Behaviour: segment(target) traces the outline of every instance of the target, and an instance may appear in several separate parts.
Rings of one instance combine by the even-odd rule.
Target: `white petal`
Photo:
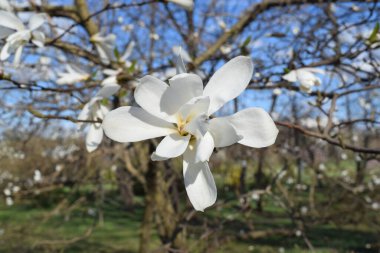
[[[189,10],[191,10],[192,9],[194,4],[193,1],[194,0],[167,0],[181,6],[186,9]]]
[[[99,119],[104,119],[104,116],[108,113],[109,113],[110,110],[105,106],[100,104],[100,106],[98,107],[100,107],[97,114],[97,117],[101,118]]]
[[[81,112],[80,112],[78,116],[78,120],[88,120],[90,117],[90,110],[88,102],[83,108]],[[83,122],[78,122],[77,125],[78,129],[81,129],[83,125]]]
[[[169,115],[174,114],[179,110],[181,106],[185,104],[195,97],[201,96],[203,91],[203,84],[201,78],[195,74],[191,74],[183,73],[175,76],[169,80],[170,85],[168,89],[164,93],[162,96],[161,103],[162,106]]]
[[[300,80],[300,89],[305,92],[307,93],[311,93],[312,91],[312,89],[314,85],[314,83],[306,80]]]
[[[117,84],[109,84],[105,85],[97,92],[95,96],[104,97],[102,98],[107,98],[117,93],[117,92],[120,88],[121,87]]]
[[[325,74],[325,71],[321,69],[308,67],[303,68],[299,69],[300,70],[306,71],[314,73],[323,74]]]
[[[114,76],[110,76],[104,79],[101,83],[101,85],[105,86],[108,85],[112,85],[117,84],[117,77],[116,75]]]
[[[133,41],[131,41],[128,45],[123,55],[122,55],[120,59],[124,61],[125,61],[129,58],[132,53],[133,50],[135,46],[135,42]]]
[[[249,83],[251,79],[253,72],[253,65],[252,60],[248,57],[242,56],[238,56],[228,62],[217,71],[215,73],[211,78],[204,90],[203,94],[210,97],[211,101],[209,111],[209,116],[216,111],[226,103],[231,100],[235,98],[243,92]]]
[[[174,46],[172,49],[174,54],[177,55],[176,60],[176,74],[180,74],[185,73],[187,72],[184,61],[189,62],[191,62],[191,59],[187,52],[183,50],[181,46]]]
[[[41,48],[44,47],[45,40],[45,36],[44,33],[43,33],[39,31],[33,31],[32,34],[32,43]]]
[[[105,75],[111,76],[115,76],[119,74],[120,72],[120,70],[108,69],[104,69],[103,72]]]
[[[24,26],[21,20],[16,16],[13,13],[5,11],[0,10],[0,25],[4,27],[5,27],[19,31],[24,29]]]
[[[172,50],[174,54],[180,56],[182,59],[182,61],[189,62],[193,61],[192,60],[188,52],[185,50],[180,46],[173,46]]]
[[[274,122],[270,116],[267,112],[260,108],[248,108],[225,118],[225,119],[229,120],[232,125],[238,134],[244,138],[237,143],[256,148],[260,148],[265,147],[272,145],[275,141],[278,133],[279,132]]]
[[[186,104],[181,107],[177,115],[179,121],[187,122],[184,128],[185,131],[190,133],[197,138],[201,138],[205,135],[208,130],[209,118],[207,114],[210,102],[209,97],[198,97],[192,99]]]
[[[192,119],[187,125],[186,123],[184,130],[185,130],[198,138],[200,138],[205,135],[208,129],[209,122],[208,121],[208,116],[205,114],[201,114]]]
[[[78,120],[90,120],[92,117],[92,110],[94,106],[94,104],[98,101],[102,99],[101,97],[93,97],[89,102],[85,104],[78,116]],[[83,125],[83,122],[78,122],[77,125],[78,129],[81,129]]]
[[[187,70],[184,62],[181,55],[179,53],[176,60],[176,72],[177,76],[179,74],[187,73]]]
[[[29,24],[28,25],[30,30],[34,30],[40,27],[46,20],[46,14],[40,13],[39,14],[35,14],[31,16],[29,20]]]
[[[173,124],[169,123],[157,118],[140,108],[135,107],[125,106],[126,107],[121,107],[110,112],[106,115],[103,121],[103,128],[107,136],[112,139],[119,142],[134,142],[168,135],[177,131]]]
[[[148,112],[155,116],[166,120],[170,122],[176,122],[175,117],[169,117],[165,109],[162,105],[162,97],[165,92],[168,88],[168,85],[162,81],[152,76],[147,75],[143,77],[140,81],[140,83],[135,90],[134,95],[136,102],[144,109]]]
[[[1,51],[0,56],[0,60],[3,61],[9,58],[10,54],[11,54],[11,50],[12,50],[10,46],[10,43],[5,43]]]
[[[102,63],[106,64],[106,65],[110,63],[110,60],[108,55],[105,49],[98,43],[96,43],[95,46],[99,55],[100,59],[102,62]]]
[[[184,154],[183,169],[184,180],[187,194],[194,208],[199,211],[204,211],[204,209],[214,204],[216,200],[217,196],[217,191],[214,179],[212,175],[209,167],[207,162],[193,163],[192,159],[193,153],[189,148]]]
[[[8,0],[0,0],[0,9],[5,10],[9,12],[12,12],[12,8],[13,9],[11,5],[9,4]]]
[[[169,159],[166,157],[161,157],[156,154],[156,152],[153,152],[151,156],[151,160],[154,161],[163,161]]]
[[[195,163],[209,161],[209,159],[215,147],[214,142],[212,135],[208,132],[204,134],[204,136],[199,139],[197,139],[197,142],[195,148]]]
[[[13,30],[5,27],[0,26],[0,39],[6,38],[7,37],[14,32]]]
[[[208,129],[212,136],[213,136],[214,140],[215,147],[224,147],[229,146],[235,143],[236,143],[242,139],[242,137],[238,135],[236,131],[231,124],[226,118],[214,118],[209,121],[209,129]]]
[[[98,147],[102,140],[103,136],[103,129],[100,127],[102,126],[96,127],[95,124],[91,124],[89,128],[89,130],[86,137],[86,148],[88,152],[90,152],[94,151]]]
[[[210,98],[208,97],[197,97],[192,99],[181,107],[178,112],[179,115],[184,119],[192,118],[202,114],[207,115],[208,110],[210,102]]]
[[[22,30],[17,32],[16,32],[8,36],[7,41],[14,45],[20,45],[20,43],[27,42],[31,39],[31,32],[27,30]]]
[[[15,53],[14,58],[13,64],[14,66],[18,66],[20,64],[22,52],[23,50],[23,46],[19,46],[21,47],[18,47]]]
[[[188,145],[191,136],[190,135],[184,136],[179,135],[179,133],[174,133],[165,137],[160,143],[157,147],[154,156],[152,156],[152,160],[156,160],[155,159],[156,156],[167,159],[177,157],[183,154],[185,151]]]
[[[281,77],[289,82],[295,82],[299,79],[297,79],[297,75],[295,70],[293,70],[291,71],[285,75],[284,75]]]

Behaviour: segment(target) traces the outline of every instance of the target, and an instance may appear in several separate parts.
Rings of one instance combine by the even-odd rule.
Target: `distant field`
[[[102,205],[104,219],[101,225],[96,215],[96,204],[88,201],[72,210],[65,210],[65,214],[58,210],[56,206],[48,206],[40,195],[39,202],[26,200],[16,203],[13,207],[0,206],[0,252],[9,253],[40,252],[79,252],[97,252],[106,253],[137,252],[138,246],[139,228],[143,210],[141,198],[136,198],[136,207],[134,212],[124,211],[114,190],[108,190],[105,201]],[[200,220],[206,214],[211,221],[215,221],[216,233],[220,220],[224,221],[222,227],[226,239],[215,252],[309,252],[304,240],[296,235],[282,236],[270,236],[263,239],[252,239],[244,235],[246,220],[251,219],[257,230],[266,230],[292,227],[292,223],[282,209],[273,204],[271,199],[266,199],[264,212],[260,213],[255,212],[247,218],[235,211],[237,207],[233,205],[220,211],[214,209],[198,214],[192,221],[196,226],[191,226],[188,232],[191,239],[189,245],[190,252],[202,252],[203,244],[212,242],[204,241],[200,244],[197,238],[202,235]],[[315,248],[315,252],[378,252],[379,248],[374,248],[379,239],[376,233],[363,225],[337,227],[339,226],[331,225],[319,225],[308,230],[308,237]],[[152,250],[160,244],[155,235],[150,243]]]

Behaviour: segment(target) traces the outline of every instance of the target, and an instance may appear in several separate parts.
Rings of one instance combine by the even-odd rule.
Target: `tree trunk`
[[[122,200],[124,204],[124,209],[129,211],[133,211],[134,203],[133,182],[132,177],[128,171],[124,168],[117,168],[116,173],[116,175],[120,192],[122,197]]]

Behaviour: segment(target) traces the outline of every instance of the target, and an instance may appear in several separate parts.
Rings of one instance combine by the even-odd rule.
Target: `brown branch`
[[[258,15],[274,7],[286,5],[296,5],[318,3],[323,3],[326,1],[316,0],[265,0],[261,2],[253,4],[239,19],[236,24],[223,34],[202,54],[196,58],[193,62],[192,69],[197,67],[210,58],[219,50],[221,46],[227,42],[227,41],[241,33],[250,23],[256,19]],[[353,2],[348,0],[332,0],[331,2]],[[374,2],[378,0],[368,1],[364,0],[356,0],[356,2]],[[332,59],[333,63],[337,59]]]
[[[316,138],[321,139],[333,145],[341,147],[341,148],[350,150],[356,152],[374,154],[380,154],[380,149],[376,148],[374,148],[360,147],[348,144],[343,144],[341,140],[334,139],[326,135],[316,132],[307,130],[298,125],[290,123],[284,122],[280,122],[276,121],[275,123],[280,126],[286,127],[292,129],[294,129],[299,132],[305,135]]]
[[[93,120],[79,120],[75,118],[68,116],[49,115],[47,115],[43,114],[35,109],[30,105],[27,107],[29,113],[38,118],[49,120],[50,119],[54,119],[65,120],[70,121],[74,123],[81,123],[79,122],[86,123],[102,123],[102,121],[101,119]]]

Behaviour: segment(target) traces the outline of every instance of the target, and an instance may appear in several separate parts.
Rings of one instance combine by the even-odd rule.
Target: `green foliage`
[[[129,73],[131,73],[131,74],[135,72],[136,68],[137,61],[136,60],[132,60],[132,64],[131,65],[128,69]]]
[[[371,44],[375,43],[378,39],[377,40],[377,36],[379,32],[380,26],[379,22],[377,23],[376,23],[375,27],[372,32],[368,39],[368,42]]]
[[[115,57],[118,61],[120,58],[120,54],[116,46],[113,51]]]

